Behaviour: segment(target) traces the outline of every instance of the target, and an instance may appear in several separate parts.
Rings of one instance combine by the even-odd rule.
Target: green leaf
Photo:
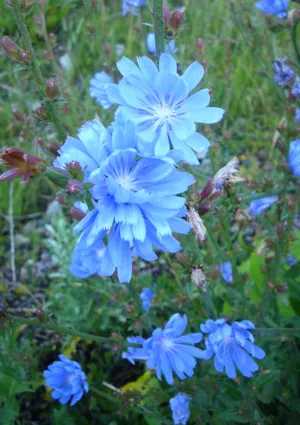
[[[249,423],[250,421],[249,415],[241,415],[234,409],[229,409],[224,412],[218,415],[218,418],[219,420],[230,421],[241,423]]]
[[[14,377],[0,372],[0,396],[3,396],[9,399],[12,395],[21,393],[26,392],[34,392],[27,384],[19,381]]]

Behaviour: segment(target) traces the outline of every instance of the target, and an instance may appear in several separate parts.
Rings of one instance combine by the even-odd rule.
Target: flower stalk
[[[30,56],[29,60],[29,64],[31,65],[37,84],[42,95],[44,97],[46,93],[46,82],[41,71],[37,61],[31,39],[25,20],[20,4],[18,0],[11,0],[11,6],[13,10],[18,27],[21,35],[24,40],[26,50],[28,51]],[[50,117],[56,129],[59,138],[62,142],[66,137],[66,132],[59,116],[56,108],[54,103],[48,100],[45,104],[49,112]]]
[[[157,60],[158,62],[160,56],[165,50],[164,28],[163,11],[163,0],[154,0],[153,3],[153,15],[154,25],[155,39],[157,56]]]

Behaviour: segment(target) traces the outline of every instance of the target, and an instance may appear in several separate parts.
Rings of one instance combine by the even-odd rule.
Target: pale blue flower
[[[118,109],[116,115],[117,122],[129,119],[137,125],[137,132],[144,145],[140,151],[162,157],[170,151],[170,143],[176,149],[180,149],[184,154],[184,160],[191,164],[198,164],[198,160],[193,151],[201,152],[209,146],[209,141],[203,136],[196,132],[196,123],[211,124],[221,121],[224,112],[222,108],[208,107],[210,100],[209,89],[203,89],[189,97],[189,93],[198,85],[204,74],[204,69],[200,63],[195,62],[189,66],[182,76],[177,75],[177,65],[175,59],[170,55],[165,53],[160,56],[158,69],[153,61],[146,57],[137,57],[138,67],[128,58],[122,58],[117,64],[119,70],[124,77],[118,85],[112,85],[108,87],[108,93],[113,102],[121,105]]]
[[[89,389],[86,380],[86,376],[81,367],[78,363],[69,359],[63,355],[59,355],[59,361],[56,361],[48,367],[48,370],[44,371],[43,375],[46,379],[46,385],[54,390],[52,393],[52,397],[59,400],[61,404],[67,404],[70,400],[70,406],[72,406],[80,400],[85,392],[87,393]]]
[[[296,265],[297,264],[297,260],[292,254],[288,254],[288,255],[284,260],[290,267],[291,265],[291,267]]]
[[[228,283],[232,283],[233,281],[233,279],[232,266],[230,262],[226,262],[222,264],[219,267],[221,275],[224,281]]]
[[[285,64],[286,60],[285,58],[283,59],[279,59],[274,62],[273,69],[275,79],[276,83],[282,86],[284,86],[288,84],[293,80],[294,76],[294,72],[289,66]]]
[[[66,142],[61,147],[58,152],[60,156],[56,158],[53,164],[55,167],[62,168],[67,168],[67,165],[73,161],[77,161],[85,172],[86,179],[94,169],[98,168],[102,161],[102,147],[106,139],[107,131],[100,121],[95,119],[95,120],[86,122],[80,129],[78,133],[78,138],[71,137],[67,137]]]
[[[291,93],[298,101],[300,98],[300,80],[299,76],[297,76],[294,83],[293,87],[292,88]]]
[[[135,9],[138,8],[139,8],[145,5],[146,4],[145,1],[141,0],[122,0],[122,15],[124,16],[130,13],[137,16],[139,15],[139,12]]]
[[[210,359],[214,355],[214,365],[217,371],[221,372],[225,371],[228,377],[233,379],[237,377],[236,368],[246,377],[252,377],[254,372],[259,369],[258,365],[254,362],[253,358],[263,359],[265,355],[264,351],[253,343],[255,340],[250,330],[255,329],[253,323],[247,320],[239,322],[235,322],[231,325],[227,324],[225,319],[220,319],[216,320],[208,320],[200,326],[203,333],[207,333],[209,337],[205,340],[206,348],[206,359]]]
[[[287,17],[287,10],[289,2],[289,0],[264,0],[256,3],[256,7],[261,10],[264,14],[269,14],[277,16],[280,20]]]
[[[101,105],[105,110],[109,109],[112,105],[113,103],[111,102],[107,93],[107,88],[109,84],[114,84],[113,80],[106,72],[102,71],[95,74],[93,78],[90,81],[90,95],[91,97],[96,99],[97,103]]]
[[[153,55],[156,55],[156,51],[155,34],[153,33],[148,33],[146,39],[146,46],[149,53]],[[166,44],[165,53],[174,54],[178,51],[175,44],[175,40],[171,40],[170,43]]]
[[[148,261],[154,261],[157,257],[153,250],[153,245],[159,249],[169,252],[176,252],[181,249],[179,242],[172,236],[173,232],[187,234],[190,229],[189,223],[182,219],[185,215],[185,198],[176,195],[186,192],[188,186],[194,183],[194,179],[189,173],[177,171],[171,152],[169,156],[164,158],[150,157],[142,157],[142,153],[138,149],[138,140],[133,123],[128,122],[124,124],[115,124],[107,133],[105,144],[98,143],[97,150],[93,153],[102,161],[97,161],[97,166],[89,175],[88,181],[94,185],[90,190],[94,201],[94,209],[87,214],[74,228],[74,233],[83,232],[77,242],[76,249],[81,251],[93,246],[96,240],[102,240],[107,234],[107,246],[104,251],[100,269],[96,272],[101,276],[111,276],[117,267],[120,282],[129,282],[132,274],[132,255],[139,256]],[[94,138],[89,141],[94,145]],[[76,159],[80,162],[80,156]]]
[[[144,288],[140,295],[140,298],[142,302],[142,304],[144,311],[148,312],[151,307],[151,300],[154,296],[154,293],[148,288]]]
[[[300,121],[300,108],[296,108],[296,121]]]
[[[172,411],[172,416],[174,424],[175,425],[186,425],[188,421],[190,414],[189,403],[190,405],[190,397],[183,393],[178,393],[176,396],[171,399],[170,400],[170,407]]]
[[[189,334],[181,336],[185,330],[187,325],[187,315],[181,317],[178,313],[171,316],[164,329],[158,328],[154,330],[151,337],[146,340],[140,337],[135,337],[128,339],[129,342],[142,345],[142,348],[129,347],[127,353],[123,353],[122,357],[128,359],[133,365],[135,360],[143,360],[147,362],[147,365],[150,370],[156,368],[156,375],[160,381],[163,374],[168,384],[174,385],[173,371],[181,380],[193,376],[196,363],[195,357],[201,359],[205,358],[205,352],[193,346],[202,340],[202,333],[197,333]]]
[[[293,141],[290,143],[288,160],[290,168],[292,172],[296,177],[300,177],[300,139]]]
[[[276,196],[269,196],[254,200],[253,199],[250,203],[250,207],[248,209],[249,212],[254,216],[256,216],[260,214],[267,209],[274,203],[278,200],[278,197]]]
[[[106,247],[102,241],[102,237],[96,239],[91,245],[87,245],[86,238],[82,238],[79,244],[77,244],[72,254],[70,269],[70,272],[75,276],[82,278],[86,278],[92,275],[101,274],[102,259],[103,259]]]

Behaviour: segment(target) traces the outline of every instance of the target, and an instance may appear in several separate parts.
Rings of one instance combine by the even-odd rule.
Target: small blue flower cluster
[[[236,378],[236,368],[246,377],[251,377],[259,368],[252,358],[263,359],[265,355],[263,350],[253,344],[254,338],[251,332],[255,327],[251,322],[246,320],[228,325],[225,319],[209,320],[200,326],[202,332],[209,335],[205,340],[206,350],[201,350],[194,345],[202,341],[202,333],[195,333],[182,335],[187,325],[187,317],[177,313],[172,316],[163,329],[159,328],[154,330],[151,337],[147,339],[140,337],[128,337],[128,343],[141,344],[141,348],[129,347],[127,352],[123,353],[123,357],[135,365],[135,360],[144,360],[150,370],[156,368],[156,375],[160,381],[163,374],[168,384],[173,385],[174,381],[173,372],[182,380],[193,376],[196,365],[196,359],[207,360],[214,356],[214,364],[217,371],[221,372],[225,371],[229,378]]]
[[[124,16],[130,13],[137,16],[139,15],[139,12],[135,9],[138,8],[139,8],[145,5],[146,3],[145,1],[141,0],[122,0],[122,15]]]
[[[78,277],[85,278],[93,274],[101,276],[110,276],[117,270],[119,281],[125,283],[130,281],[132,274],[132,256],[138,256],[150,262],[157,258],[153,248],[174,253],[182,248],[172,233],[187,234],[191,226],[185,219],[185,198],[181,196],[195,180],[190,174],[177,170],[177,164],[182,160],[190,164],[200,164],[194,151],[199,152],[206,150],[210,143],[206,138],[197,132],[196,123],[211,124],[220,121],[224,113],[223,109],[208,106],[210,101],[209,90],[203,89],[189,96],[190,92],[197,86],[204,74],[204,68],[197,62],[189,66],[182,76],[178,75],[176,62],[172,56],[166,53],[160,56],[158,68],[148,57],[137,57],[138,66],[125,57],[116,64],[123,77],[118,85],[113,83],[110,77],[104,73],[98,73],[91,81],[90,93],[104,108],[108,108],[113,104],[119,104],[115,116],[115,121],[107,130],[99,120],[88,121],[79,131],[77,138],[69,137],[59,151],[59,156],[54,163],[56,167],[67,169],[69,164],[76,160],[84,175],[84,183],[89,184],[92,203],[84,218],[75,227],[73,232],[80,233],[72,258],[71,272]]]
[[[287,11],[289,3],[289,0],[264,0],[256,3],[255,6],[265,14],[269,15],[273,15],[279,18],[279,19],[283,19],[287,17]]]
[[[154,296],[154,293],[148,288],[144,288],[140,295],[140,298],[142,302],[142,306],[144,311],[147,312],[150,310],[151,306],[151,300]]]
[[[232,283],[233,281],[233,277],[232,266],[230,262],[225,262],[219,266],[219,269],[222,277],[224,281],[228,283]]]

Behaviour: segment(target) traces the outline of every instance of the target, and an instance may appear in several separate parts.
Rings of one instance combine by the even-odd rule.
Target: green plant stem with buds
[[[46,82],[40,69],[37,61],[31,39],[25,20],[23,13],[20,6],[19,0],[11,0],[11,4],[15,17],[20,33],[24,41],[26,50],[30,53],[30,61],[33,73],[34,73],[37,84],[41,93],[43,97],[45,97],[46,91]],[[66,137],[66,132],[59,116],[54,102],[49,100],[45,103],[54,126],[55,126],[59,140],[64,141]]]
[[[159,58],[162,53],[164,53],[165,49],[164,29],[163,10],[163,0],[153,0],[153,13],[154,27],[155,37],[156,49],[156,53],[157,63],[159,60]]]

